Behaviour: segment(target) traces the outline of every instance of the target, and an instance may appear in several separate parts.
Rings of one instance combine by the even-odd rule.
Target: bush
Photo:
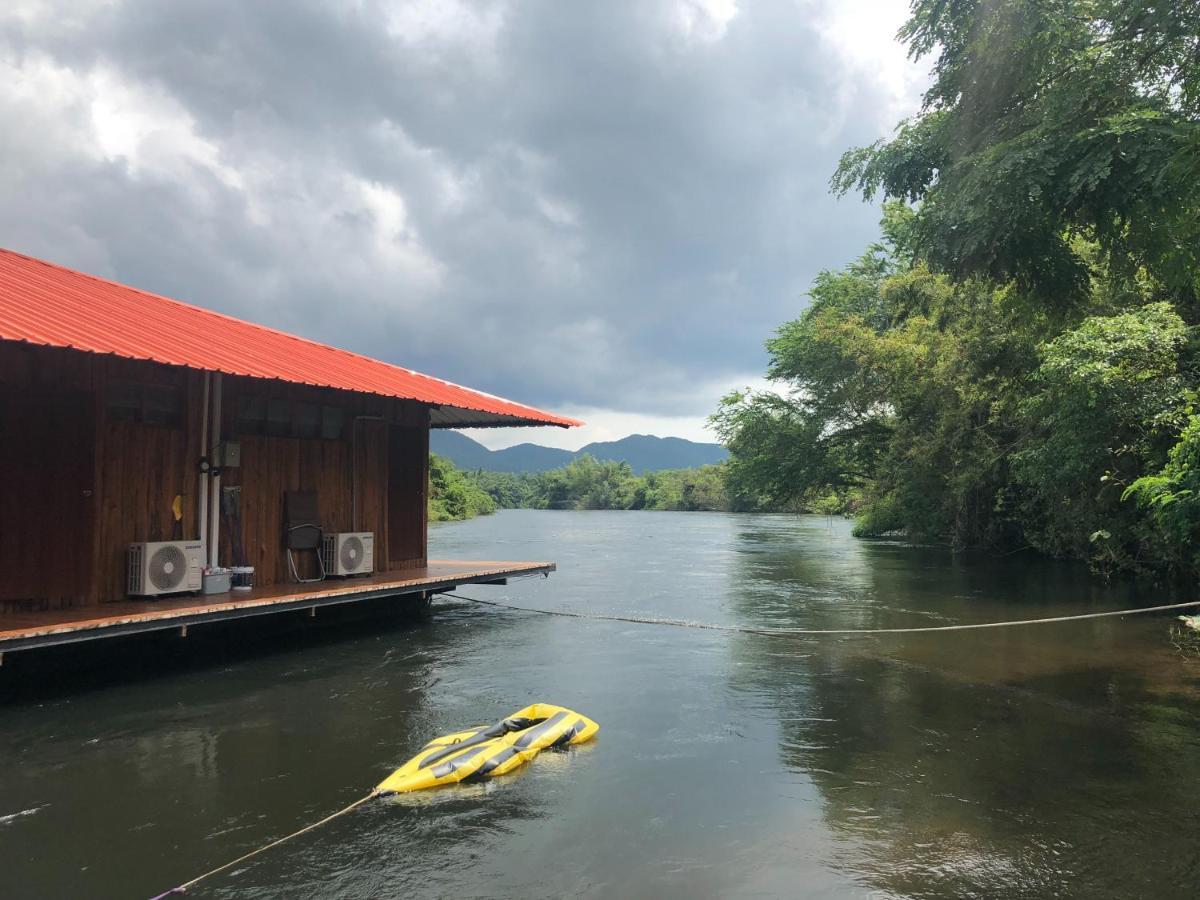
[[[904,510],[894,497],[888,496],[867,505],[860,516],[856,519],[851,533],[856,537],[881,537],[886,535],[906,532],[906,524]]]
[[[447,521],[460,520],[493,513],[496,507],[493,498],[476,483],[459,470],[447,459],[430,454],[429,521]]]

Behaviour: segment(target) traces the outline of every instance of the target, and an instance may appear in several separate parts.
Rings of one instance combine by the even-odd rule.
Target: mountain
[[[729,453],[722,445],[714,443],[699,443],[675,437],[662,438],[650,435],[635,434],[616,441],[591,443],[580,449],[577,455],[588,454],[599,460],[615,460],[629,463],[635,474],[658,470],[691,468],[724,461]]]
[[[490,450],[462,433],[443,429],[433,429],[430,441],[431,451],[450,460],[461,469],[481,469],[500,472],[540,472],[562,467],[578,457],[587,454],[597,459],[628,462],[635,474],[658,470],[690,468],[723,461],[727,456],[726,448],[714,443],[700,443],[674,437],[661,438],[649,435],[632,435],[616,441],[591,443],[575,452],[526,443],[495,451]]]
[[[530,443],[524,443],[495,451],[487,451],[490,455],[480,467],[494,471],[525,472],[547,471],[567,465],[576,455],[570,451],[546,447]]]

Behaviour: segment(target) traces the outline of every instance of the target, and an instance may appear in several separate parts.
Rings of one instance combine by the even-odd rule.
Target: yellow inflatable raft
[[[376,793],[383,794],[410,792],[462,781],[469,778],[493,777],[509,773],[537,755],[543,749],[584,743],[594,738],[600,727],[593,720],[563,707],[539,703],[527,707],[491,726],[483,726],[444,736],[431,741],[413,758],[377,786]]]

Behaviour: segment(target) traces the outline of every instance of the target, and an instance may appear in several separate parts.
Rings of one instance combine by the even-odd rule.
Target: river
[[[571,706],[600,722],[594,745],[542,755],[512,777],[376,802],[192,890],[193,898],[392,897],[1193,897],[1200,879],[1200,663],[1184,657],[1170,640],[1171,617],[1148,616],[989,631],[807,638],[767,636],[519,614],[444,598],[429,623],[377,623],[274,640],[141,677],[11,700],[0,707],[0,896],[145,898],[343,806],[363,793],[433,736],[502,717],[535,700]],[[1019,558],[968,560],[940,550],[853,539],[844,520],[809,517],[633,512],[512,512],[432,528],[431,554],[443,558],[554,559],[561,568],[553,577],[463,590],[472,596],[530,606],[766,627],[884,627],[990,621],[1097,611],[1160,599],[1146,591],[1109,590],[1076,568]]]

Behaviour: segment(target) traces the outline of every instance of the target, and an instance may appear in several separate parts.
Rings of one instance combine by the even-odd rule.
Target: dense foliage
[[[431,454],[430,461],[429,521],[461,520],[495,512],[496,505],[491,495],[482,489],[475,481],[459,470],[448,459]]]
[[[901,125],[895,139],[847,152],[834,179],[836,189],[922,202],[915,226],[916,246],[934,267],[958,276],[981,275],[1037,288],[1044,303],[1060,306],[1087,294],[1090,274],[1086,254],[1072,238],[1083,233],[1100,249],[1110,269],[1128,276],[1144,269],[1183,302],[1194,304],[1200,247],[1200,83],[1200,4],[1155,0],[914,0],[912,16],[900,33],[914,58],[935,54],[933,78],[921,115]]]
[[[483,495],[491,506],[475,502],[481,513],[497,508],[703,511],[765,511],[770,508],[755,495],[729,493],[724,465],[709,465],[688,469],[649,472],[640,476],[634,474],[628,463],[602,460],[585,455],[559,469],[538,473],[505,473],[480,470],[460,473],[446,460],[434,457],[439,478]],[[443,518],[460,518],[464,516],[448,515]],[[465,508],[459,503],[456,510]]]
[[[557,509],[616,509],[627,510],[648,509],[690,511],[731,509],[733,504],[726,492],[722,465],[711,465],[690,469],[650,472],[640,476],[634,475],[628,463],[596,459],[585,454],[562,468],[546,472],[518,474],[486,472],[473,473],[472,478],[493,497],[499,507],[514,508]]]
[[[834,180],[836,189],[885,194],[883,240],[843,270],[822,273],[811,290],[811,305],[768,342],[775,391],[726,397],[713,422],[731,450],[730,487],[780,504],[830,494],[858,513],[860,535],[903,532],[916,539],[1003,551],[1031,547],[1053,555],[1087,557],[1103,568],[1196,574],[1200,559],[1193,546],[1200,535],[1200,419],[1192,417],[1200,359],[1192,328],[1200,316],[1200,8],[1193,4],[939,0],[917,0],[903,34],[915,56],[937,53],[933,82],[922,114],[902,125],[895,139],[846,154]]]

